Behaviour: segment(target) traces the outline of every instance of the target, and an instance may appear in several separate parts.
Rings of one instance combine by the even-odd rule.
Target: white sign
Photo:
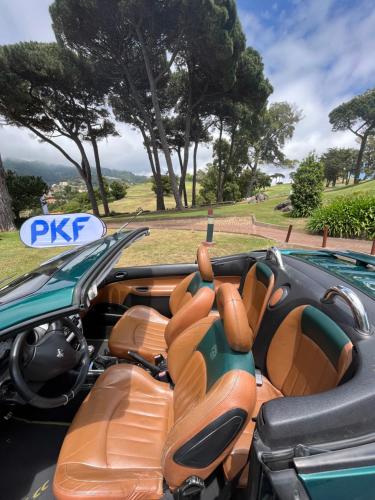
[[[75,213],[77,214],[46,215],[38,216],[26,220],[21,227],[20,232],[20,238],[25,245],[35,248],[56,247],[74,245],[78,246],[86,244],[99,239],[106,233],[106,226],[100,219],[93,215],[89,214]]]

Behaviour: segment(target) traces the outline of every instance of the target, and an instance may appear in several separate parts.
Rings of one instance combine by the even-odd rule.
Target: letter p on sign
[[[78,246],[86,244],[99,239],[106,233],[106,226],[100,219],[90,214],[64,214],[62,215],[46,215],[30,218],[23,224],[20,230],[20,237],[25,245],[35,248],[56,247],[73,245]]]

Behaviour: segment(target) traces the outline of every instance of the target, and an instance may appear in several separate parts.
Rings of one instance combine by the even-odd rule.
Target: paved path
[[[287,228],[284,228],[253,223],[252,219],[245,217],[224,217],[215,219],[215,231],[238,234],[253,235],[271,239],[276,241],[279,245],[286,247],[290,246],[294,247],[321,248],[322,244],[322,236],[308,234],[301,231],[293,231],[290,240],[289,245],[285,243]],[[207,218],[181,218],[176,219],[157,220],[134,222],[128,226],[133,228],[145,226],[158,229],[206,231]],[[344,250],[348,249],[361,252],[370,253],[372,244],[370,241],[339,238],[328,238],[327,249]],[[114,228],[120,227],[122,223],[109,223],[107,227]]]

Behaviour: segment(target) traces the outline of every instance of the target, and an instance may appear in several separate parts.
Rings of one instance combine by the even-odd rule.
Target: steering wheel
[[[49,325],[47,332],[42,337],[36,335],[31,344],[29,340],[31,331],[23,332],[16,337],[13,343],[10,355],[9,371],[13,382],[18,392],[27,403],[38,408],[53,408],[65,405],[75,396],[85,381],[89,368],[89,352],[87,343],[81,330],[68,318],[64,318]],[[69,392],[56,397],[43,397],[36,393],[30,386],[30,382],[43,383],[67,372],[73,372],[74,368],[75,383]],[[64,327],[70,331],[69,335],[65,336]]]

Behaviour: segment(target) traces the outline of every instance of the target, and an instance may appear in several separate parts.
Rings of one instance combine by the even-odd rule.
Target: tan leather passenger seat
[[[308,305],[303,305],[290,312],[276,331],[269,348],[266,361],[268,378],[263,376],[263,382],[261,386],[257,386],[257,402],[252,416],[256,417],[262,404],[275,398],[293,396],[302,396],[314,394],[329,390],[337,386],[351,363],[353,346],[349,338],[341,328],[331,319],[315,307]],[[255,423],[250,421],[237,440],[229,457],[224,463],[224,471],[228,479],[232,479],[246,463],[252,440]],[[241,476],[240,485],[244,486],[247,481],[247,470]]]
[[[242,292],[242,296],[248,319],[249,325],[252,330],[254,339],[257,336],[264,313],[273,290],[275,280],[274,275],[269,266],[261,262],[256,262],[251,268],[247,274]]]
[[[183,484],[186,479],[193,475],[206,479],[228,456],[234,441],[253,413],[256,396],[253,358],[251,353],[252,335],[241,298],[233,285],[223,284],[217,294],[217,303],[221,319],[206,318],[189,327],[171,343],[168,356],[170,374],[175,384],[173,391],[168,384],[157,381],[137,365],[121,364],[110,368],[99,378],[77,414],[65,438],[56,469],[53,488],[57,500],[160,499],[163,494],[163,480],[173,490]]]
[[[171,294],[169,303],[172,316],[171,320],[154,309],[144,306],[134,306],[126,312],[113,328],[109,340],[109,348],[113,356],[127,359],[129,350],[135,352],[152,362],[157,354],[165,354],[169,346],[180,333],[194,322],[207,316],[211,309],[214,302],[214,277],[210,259],[206,246],[200,245],[197,253],[198,271],[186,277],[175,289]]]

